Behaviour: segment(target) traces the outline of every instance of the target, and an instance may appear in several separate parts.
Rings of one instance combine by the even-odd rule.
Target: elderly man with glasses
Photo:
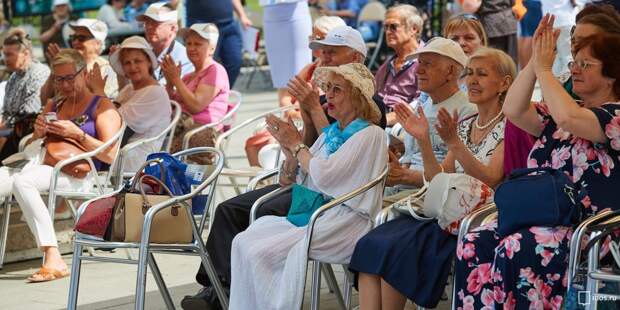
[[[178,13],[168,3],[152,3],[143,15],[138,16],[136,20],[144,23],[145,37],[153,49],[159,63],[161,63],[166,55],[170,55],[176,64],[181,67],[181,77],[194,71],[194,67],[187,57],[185,46],[179,42],[175,40],[178,30]],[[159,66],[154,72],[156,78],[161,85],[166,85],[166,80]]]

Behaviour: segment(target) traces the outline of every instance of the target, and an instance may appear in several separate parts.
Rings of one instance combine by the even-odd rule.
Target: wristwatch
[[[299,153],[302,149],[309,149],[308,146],[303,143],[300,143],[296,145],[293,150],[293,156],[296,160],[297,159],[299,158],[297,157]]]

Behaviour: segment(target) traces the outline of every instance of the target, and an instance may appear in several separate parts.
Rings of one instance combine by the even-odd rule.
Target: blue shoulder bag
[[[507,180],[499,185],[495,193],[494,200],[498,210],[498,227],[497,232],[501,238],[509,235],[523,228],[535,226],[553,227],[558,226],[572,226],[581,222],[581,202],[587,195],[585,189],[579,189],[565,173],[551,168],[531,168],[529,169],[515,169]]]

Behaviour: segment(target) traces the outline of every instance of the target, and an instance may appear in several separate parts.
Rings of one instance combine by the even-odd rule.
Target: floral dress
[[[560,309],[566,291],[569,245],[572,229],[568,227],[532,227],[522,229],[502,239],[496,234],[497,222],[495,221],[474,230],[458,242],[455,283],[457,295],[457,309],[491,309],[495,308],[514,309]],[[528,168],[549,167],[560,170],[570,175],[575,183],[587,189],[589,195],[583,202],[586,214],[591,215],[604,209],[620,208],[620,196],[615,192],[620,180],[620,104],[612,103],[591,109],[597,117],[599,124],[608,138],[608,143],[595,143],[576,137],[558,127],[549,114],[547,107],[543,103],[536,106],[544,126],[543,132],[533,146],[528,161]]]

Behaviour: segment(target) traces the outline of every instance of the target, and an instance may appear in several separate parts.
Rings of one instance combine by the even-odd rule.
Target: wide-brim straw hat
[[[359,104],[367,104],[373,114],[371,119],[377,121],[381,119],[381,112],[373,98],[375,91],[375,81],[374,77],[367,67],[359,63],[344,64],[346,65],[322,67],[317,68],[314,74],[315,80],[320,87],[324,89],[325,84],[329,81],[329,74],[332,73],[339,75],[349,82],[353,88],[357,88],[361,93],[365,100]]]
[[[151,62],[151,66],[154,71],[157,68],[159,64],[151,46],[143,37],[137,36],[133,36],[126,39],[122,42],[120,46],[110,57],[110,63],[115,72],[123,77],[125,75],[120,58],[120,54],[122,49],[142,49],[148,56]]]

